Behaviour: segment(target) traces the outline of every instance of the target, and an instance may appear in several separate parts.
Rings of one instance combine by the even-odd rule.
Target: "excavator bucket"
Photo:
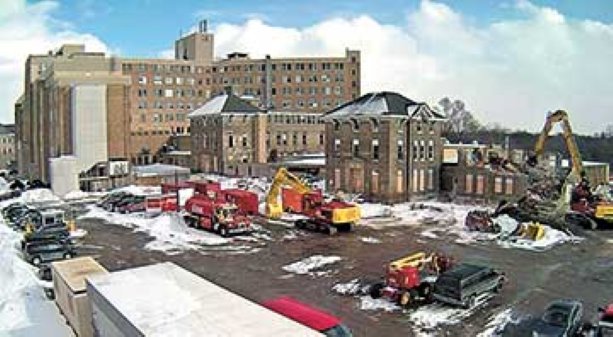
[[[544,227],[539,223],[532,222],[530,223],[524,224],[522,230],[522,237],[526,239],[529,239],[535,241],[539,240],[543,238],[545,233]]]
[[[267,217],[272,219],[276,219],[280,218],[283,213],[282,205],[279,203],[268,203],[266,206],[266,215]]]

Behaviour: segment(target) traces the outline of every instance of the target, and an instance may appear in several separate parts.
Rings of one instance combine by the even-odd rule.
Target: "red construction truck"
[[[259,212],[258,204],[259,205],[258,199],[258,195],[255,193],[247,190],[239,189],[228,189],[224,190],[221,190],[221,195],[224,201],[235,204],[239,209],[249,215],[257,215]]]
[[[184,218],[188,226],[192,227],[205,229],[216,233],[224,237],[226,237],[232,234],[245,233],[251,231],[251,225],[250,220],[243,211],[238,208],[236,204],[226,202],[211,198],[205,195],[195,195],[187,200],[184,208],[185,212]]]

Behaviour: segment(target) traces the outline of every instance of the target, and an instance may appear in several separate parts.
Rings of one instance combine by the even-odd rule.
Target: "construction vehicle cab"
[[[285,209],[291,211],[307,216],[307,219],[296,220],[295,225],[299,228],[306,228],[314,230],[323,231],[333,234],[339,230],[344,231],[350,231],[352,226],[360,220],[360,210],[358,206],[340,200],[326,201],[320,192],[312,190],[307,184],[291,173],[282,167],[278,169],[274,177],[269,191],[266,197],[266,216],[270,218],[279,218]],[[293,196],[286,208],[283,202],[282,194]],[[284,200],[290,200],[287,196]],[[284,186],[286,187],[283,193]]]

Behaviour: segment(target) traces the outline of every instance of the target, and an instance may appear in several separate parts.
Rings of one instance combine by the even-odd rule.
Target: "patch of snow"
[[[339,283],[335,284],[332,288],[333,291],[341,295],[355,295],[359,293],[362,287],[360,280],[357,278],[345,283]]]
[[[546,225],[542,225],[544,230],[544,236],[539,240],[533,240],[521,238],[510,238],[506,240],[499,240],[499,245],[505,248],[515,248],[541,252],[548,250],[558,245],[566,243],[577,243],[582,242],[583,238],[568,234],[562,231],[558,230]]]
[[[2,177],[0,177],[0,193],[10,191],[10,184]]]
[[[470,316],[478,309],[484,305],[492,296],[491,294],[485,294],[478,297],[475,307],[468,309],[459,308],[446,305],[440,303],[436,303],[423,306],[410,313],[409,318],[414,325],[414,331],[419,336],[427,336],[444,326],[453,325],[460,323],[464,319]]]
[[[421,236],[432,239],[437,239],[440,237],[435,233],[436,229],[429,229],[420,233]]]
[[[492,218],[493,223],[499,226],[500,228],[500,234],[504,236],[505,235],[509,235],[517,231],[519,224],[519,222],[513,218],[505,214],[502,215],[497,217],[493,219]]]
[[[307,274],[320,276],[326,274],[326,271],[321,271],[322,267],[328,265],[333,264],[340,261],[342,257],[336,256],[332,256],[314,255],[309,257],[293,263],[282,267],[283,270],[292,273],[303,275]]]
[[[32,190],[28,190],[22,193],[21,200],[26,203],[33,203],[54,202],[59,202],[60,200],[59,196],[54,195],[52,191],[48,189],[34,189]]]
[[[381,217],[392,217],[392,210],[390,206],[380,204],[372,203],[360,203],[359,206],[361,211],[361,215],[362,219],[376,218]]]
[[[501,335],[505,327],[510,323],[516,323],[517,321],[513,316],[513,312],[511,308],[509,308],[491,316],[490,317],[485,327],[485,330],[478,334],[476,337],[497,337]]]
[[[360,302],[360,309],[368,311],[369,310],[382,310],[386,312],[391,312],[396,311],[401,309],[399,306],[384,298],[374,299],[369,296],[359,296]]]
[[[18,337],[37,336],[44,332],[44,336],[55,337],[71,336],[71,330],[65,323],[54,303],[46,299],[43,290],[43,284],[37,279],[35,269],[20,258],[18,247],[21,239],[21,235],[11,230],[0,219],[0,270],[0,326],[1,335]]]
[[[377,244],[382,242],[381,241],[381,240],[374,237],[361,237],[360,240],[361,241],[365,243]]]
[[[73,238],[81,238],[87,235],[88,234],[87,230],[86,230],[79,228],[80,229],[75,229],[75,230],[70,232],[70,236]]]

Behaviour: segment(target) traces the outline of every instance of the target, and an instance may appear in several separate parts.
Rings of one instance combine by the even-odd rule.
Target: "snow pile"
[[[381,240],[374,237],[361,237],[360,240],[361,242],[375,244],[381,243]]]
[[[500,336],[506,326],[510,323],[517,323],[517,321],[513,316],[513,312],[510,308],[496,314],[490,316],[489,320],[485,328],[487,328],[475,337],[495,337]]]
[[[89,212],[81,216],[80,219],[94,218],[103,220],[110,223],[132,228],[136,231],[143,232],[155,238],[145,246],[146,249],[166,252],[171,254],[185,250],[197,249],[201,246],[209,246],[226,244],[231,241],[215,234],[187,227],[180,215],[175,213],[163,214],[154,218],[147,218],[141,215],[120,214],[108,212],[94,206],[89,206]]]
[[[374,310],[382,310],[386,312],[390,312],[400,310],[400,307],[394,303],[384,298],[374,299],[369,296],[360,296],[360,309],[365,311]]]
[[[26,203],[33,203],[54,202],[59,202],[60,200],[59,196],[54,195],[52,191],[48,189],[34,189],[32,190],[28,190],[22,193],[21,200]]]
[[[542,225],[544,230],[544,236],[539,240],[533,240],[521,238],[511,238],[504,240],[499,240],[498,244],[505,248],[515,248],[541,252],[548,250],[558,245],[566,243],[577,243],[582,242],[583,238],[568,234],[562,231],[558,230],[546,225]]]
[[[10,184],[2,177],[0,177],[0,193],[5,192],[11,191],[10,190]]]
[[[292,273],[302,275],[309,274],[307,275],[318,276],[326,275],[330,271],[325,271],[321,270],[324,266],[328,265],[333,264],[340,261],[341,257],[337,256],[333,256],[313,255],[313,256],[306,258],[288,265],[282,267],[283,270]]]
[[[513,218],[505,214],[502,215],[497,217],[493,219],[492,218],[492,222],[500,228],[500,234],[504,236],[509,235],[510,235],[518,230],[519,222]]]
[[[44,336],[55,337],[63,337],[71,335],[70,329],[64,322],[53,302],[46,300],[40,281],[36,278],[35,269],[20,258],[17,248],[21,239],[20,235],[12,231],[0,220],[0,286],[0,331],[8,336],[38,336],[44,331]]]
[[[410,313],[409,318],[414,325],[416,334],[419,336],[428,336],[423,333],[431,333],[439,329],[443,326],[454,325],[459,323],[464,319],[472,315],[476,310],[484,305],[492,296],[491,294],[485,294],[477,297],[475,307],[468,309],[458,308],[438,303],[431,304],[421,307]]]
[[[339,283],[335,284],[332,288],[332,290],[341,295],[354,295],[359,293],[362,287],[360,280],[356,278],[346,283]]]
[[[372,203],[360,203],[359,206],[361,211],[361,215],[362,219],[365,219],[381,217],[392,217],[392,210],[390,206],[380,204]]]
[[[138,196],[142,196],[157,195],[161,194],[161,186],[146,186],[128,185],[130,186],[121,187],[113,190],[110,192],[124,192],[132,194]]]
[[[102,196],[107,193],[101,192],[85,192],[78,190],[67,193],[63,198],[65,200],[70,200],[70,201],[83,199],[98,198]]]

